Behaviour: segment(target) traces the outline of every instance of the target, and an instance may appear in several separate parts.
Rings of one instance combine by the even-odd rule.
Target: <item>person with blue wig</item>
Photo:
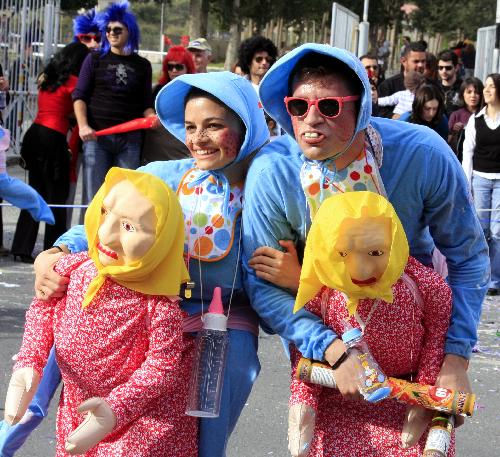
[[[338,193],[367,190],[387,196],[398,214],[408,238],[411,255],[429,267],[438,257],[436,247],[446,258],[448,280],[453,296],[452,317],[446,340],[445,357],[436,385],[469,392],[471,388],[467,375],[468,362],[476,341],[482,302],[488,286],[490,271],[487,245],[472,203],[466,180],[455,157],[446,142],[433,131],[425,127],[371,116],[371,91],[367,74],[359,59],[348,51],[326,45],[304,44],[282,57],[266,74],[259,87],[259,95],[265,110],[288,132],[263,148],[251,163],[245,187],[244,236],[244,253],[249,262],[248,278],[251,303],[267,327],[295,345],[305,357],[327,362],[337,367],[335,377],[340,393],[352,398],[358,394],[351,361],[335,364],[346,350],[342,340],[316,316],[303,309],[293,314],[298,277],[294,291],[276,285],[275,255],[267,251],[268,247],[278,249],[283,240],[291,240],[301,252],[311,221],[323,200]],[[416,442],[427,424],[420,410],[412,409],[403,431],[403,441],[408,447]]]
[[[243,78],[230,72],[183,74],[162,88],[156,99],[156,109],[160,120],[166,129],[187,145],[192,157],[184,160],[153,162],[139,169],[160,177],[176,191],[183,210],[185,226],[185,259],[193,282],[185,292],[181,307],[188,315],[184,323],[184,332],[197,333],[201,328],[201,315],[207,310],[215,287],[221,287],[223,305],[228,318],[229,348],[224,376],[220,415],[216,418],[200,418],[199,457],[225,457],[227,444],[260,369],[257,353],[258,317],[250,305],[242,265],[242,229],[243,189],[249,164],[261,148],[269,142],[269,134],[263,111],[251,83]],[[56,242],[57,247],[40,254],[36,266],[38,277],[36,283],[37,297],[45,299],[58,296],[65,290],[67,280],[53,272],[52,265],[64,252],[78,252],[88,248],[82,225],[71,229]]]
[[[139,45],[139,29],[135,17],[129,8],[129,3],[125,1],[120,3],[112,3],[101,13],[97,15],[96,20],[102,35],[101,50],[88,56],[82,67],[77,87],[73,94],[74,109],[78,124],[80,137],[83,141],[83,202],[88,203],[100,187],[108,170],[113,166],[135,169],[140,165],[141,132],[137,131],[96,137],[95,132],[140,117],[154,115],[152,91],[152,71],[151,64],[137,53]]]
[[[90,50],[98,49],[100,46],[101,38],[101,34],[99,29],[99,25],[97,21],[97,11],[93,8],[77,16],[73,20],[73,33],[74,37],[72,41],[76,42],[78,41],[86,45]]]

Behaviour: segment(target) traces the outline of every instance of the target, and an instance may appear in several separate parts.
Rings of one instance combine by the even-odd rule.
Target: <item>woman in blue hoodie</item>
[[[140,169],[158,176],[177,192],[183,210],[185,223],[185,259],[194,283],[194,288],[186,290],[181,307],[190,315],[184,322],[185,331],[197,331],[201,329],[201,311],[206,312],[215,286],[221,287],[223,303],[228,319],[229,346],[222,392],[221,410],[218,418],[202,418],[200,422],[199,455],[205,457],[224,456],[228,440],[260,370],[257,352],[258,318],[250,306],[248,296],[244,289],[241,264],[242,239],[241,218],[243,188],[249,163],[257,151],[270,140],[263,111],[255,91],[248,81],[230,72],[184,75],[175,79],[161,90],[156,100],[156,110],[163,125],[180,140],[185,142],[192,155],[190,159],[151,163]],[[46,251],[49,263],[58,258],[54,253],[62,249],[77,252],[88,249],[82,225],[73,228],[59,239],[56,244],[63,247]],[[47,297],[50,290],[41,287]],[[42,294],[37,285],[37,295]]]

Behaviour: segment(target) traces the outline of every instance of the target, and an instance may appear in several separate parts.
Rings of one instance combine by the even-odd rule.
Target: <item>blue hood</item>
[[[320,44],[311,43],[307,43],[290,52],[278,60],[265,75],[259,86],[259,93],[260,99],[267,113],[274,119],[294,138],[291,120],[284,103],[284,98],[289,95],[288,90],[288,85],[289,77],[299,60],[307,54],[314,52],[335,58],[343,62],[357,74],[363,86],[363,92],[361,95],[361,106],[357,121],[356,129],[356,133],[367,127],[371,114],[372,109],[371,98],[371,89],[366,71],[358,58],[353,54],[343,49]]]
[[[181,141],[185,143],[185,127],[184,122],[185,98],[191,87],[196,87],[210,93],[236,112],[243,122],[246,128],[245,138],[238,155],[234,162],[238,162],[244,159],[252,152],[264,145],[269,139],[269,131],[265,119],[264,113],[255,90],[249,81],[233,73],[225,71],[221,72],[190,74],[183,75],[173,80],[160,90],[156,99],[156,109],[159,119],[166,129]]]

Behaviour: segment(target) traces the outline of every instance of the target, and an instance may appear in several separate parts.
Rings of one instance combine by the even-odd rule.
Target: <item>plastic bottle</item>
[[[220,287],[215,287],[208,313],[202,316],[203,326],[202,330],[198,333],[196,345],[196,355],[190,382],[186,414],[199,417],[218,417],[223,383],[224,370],[226,361],[228,341],[227,324],[227,318],[223,312]]]
[[[423,454],[423,457],[447,457],[451,440],[451,435],[454,425],[454,416],[448,415],[440,412],[435,414],[432,420]]]
[[[2,127],[0,127],[0,151],[4,151],[8,149],[10,144],[10,131]]]
[[[362,333],[360,329],[351,327],[347,322],[345,325],[345,333],[341,336],[348,351],[350,359],[354,361],[357,366],[359,371],[358,382],[358,387],[360,392],[367,401],[375,403],[386,398],[390,395],[391,390],[386,377],[371,354]]]

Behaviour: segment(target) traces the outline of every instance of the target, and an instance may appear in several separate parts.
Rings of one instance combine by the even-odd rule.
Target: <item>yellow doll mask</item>
[[[98,273],[89,286],[82,307],[86,307],[103,284],[107,276],[125,287],[145,294],[173,296],[178,295],[181,283],[190,279],[183,259],[184,241],[184,229],[182,212],[175,193],[159,178],[149,174],[115,167],[110,170],[106,176],[105,181],[90,204],[85,216],[85,229],[89,246],[89,254],[98,269]]]
[[[317,294],[323,285],[345,293],[348,301],[347,308],[350,315],[354,314],[359,300],[365,298],[380,298],[389,303],[393,302],[392,286],[401,276],[408,260],[409,248],[403,227],[393,207],[383,196],[370,192],[350,192],[330,197],[323,202],[316,215],[307,238],[299,287],[294,308],[295,313]]]

